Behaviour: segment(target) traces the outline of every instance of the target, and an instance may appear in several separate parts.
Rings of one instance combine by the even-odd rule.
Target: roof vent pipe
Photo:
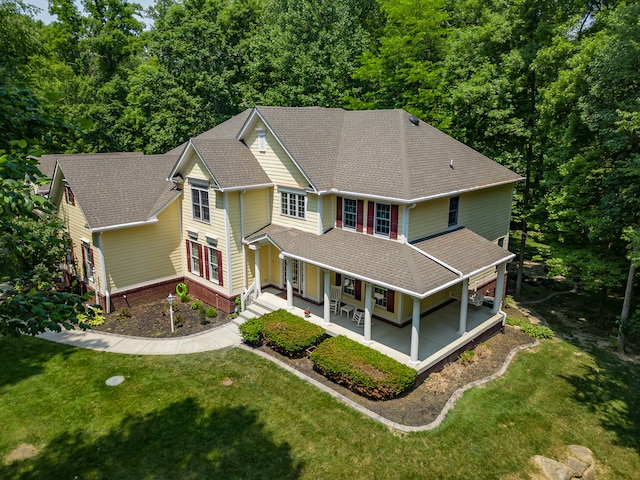
[[[410,115],[409,118],[410,122],[414,125],[418,126],[419,124],[419,120],[416,116],[412,115]]]

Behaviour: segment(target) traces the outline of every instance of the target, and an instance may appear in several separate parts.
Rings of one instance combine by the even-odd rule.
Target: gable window
[[[212,281],[219,283],[219,272],[220,274],[219,265],[219,252],[217,249],[210,247],[206,247],[208,255],[207,264],[207,278]]]
[[[193,218],[205,222],[210,222],[209,190],[207,186],[193,185],[191,187]]]
[[[75,198],[70,186],[65,184],[64,187],[64,192],[66,204],[75,205]]]
[[[377,235],[389,236],[390,231],[391,219],[391,206],[387,204],[375,203],[375,209],[374,230]]]
[[[83,241],[82,244],[83,275],[83,277],[87,282],[89,280],[93,281],[94,277],[94,261],[93,252],[88,243]]]
[[[448,220],[448,225],[449,227],[457,225],[458,221],[459,205],[459,197],[451,197],[450,200]]]
[[[281,192],[281,214],[287,216],[305,219],[306,203],[306,195],[299,194],[288,192]]]
[[[258,129],[257,132],[258,145],[258,149],[260,153],[265,153],[266,151],[266,131],[263,129]]]
[[[344,198],[343,201],[343,228],[355,229],[357,222],[357,201],[353,199]]]

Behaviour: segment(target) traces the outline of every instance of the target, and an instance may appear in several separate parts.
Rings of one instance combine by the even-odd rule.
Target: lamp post
[[[175,297],[170,293],[167,298],[170,308],[170,314],[171,328],[171,332],[174,332],[174,328],[173,313],[172,305]]]

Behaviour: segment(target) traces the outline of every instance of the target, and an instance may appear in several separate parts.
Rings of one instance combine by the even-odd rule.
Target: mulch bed
[[[182,303],[177,297],[173,304],[175,332],[171,332],[171,326],[168,301],[164,299],[127,308],[131,314],[131,318],[123,314],[124,308],[106,315],[104,325],[90,327],[94,330],[138,337],[157,338],[169,338],[185,336],[199,333],[224,324],[230,321],[227,314],[219,310],[217,316],[213,318],[208,318],[202,324],[196,310],[190,310],[192,302]],[[178,319],[182,317],[182,323],[178,324]],[[206,308],[210,306],[205,303]]]
[[[399,397],[391,400],[377,401],[365,398],[329,380],[315,371],[308,357],[293,359],[281,355],[266,346],[257,347],[262,351],[280,360],[301,372],[387,419],[404,425],[417,426],[429,424],[435,420],[453,393],[460,387],[493,374],[501,368],[510,352],[518,346],[532,343],[533,339],[517,329],[507,326],[504,334],[498,334],[483,343],[484,355],[475,355],[473,361],[463,366],[460,361],[450,367],[446,367],[440,375],[436,393],[432,387],[437,375]],[[217,317],[208,319],[202,324],[197,312],[190,309],[191,303],[181,303],[178,299],[174,304],[174,320],[179,313],[183,319],[183,323],[175,328],[174,332],[170,332],[170,320],[167,300],[161,300],[129,308],[132,315],[129,319],[121,314],[121,310],[105,315],[105,324],[91,328],[100,331],[147,338],[168,338],[185,336],[203,332],[231,321],[224,312],[218,311]]]
[[[436,419],[453,393],[459,388],[471,382],[484,378],[497,372],[503,365],[510,352],[518,346],[532,343],[534,339],[515,328],[507,326],[503,335],[499,333],[482,344],[485,354],[463,366],[460,361],[442,371],[438,392],[434,393],[429,379],[417,387],[394,399],[377,401],[365,398],[329,380],[315,371],[311,362],[307,357],[294,359],[283,356],[263,345],[257,348],[276,358],[370,410],[389,420],[408,426],[419,426],[429,424]]]

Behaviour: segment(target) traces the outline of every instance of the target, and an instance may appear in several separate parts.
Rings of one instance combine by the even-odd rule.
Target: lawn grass
[[[620,362],[605,352],[586,353],[560,339],[544,341],[535,351],[520,354],[505,376],[483,388],[467,391],[437,431],[401,435],[350,409],[315,388],[249,352],[238,349],[179,356],[127,356],[79,349],[30,338],[0,338],[0,418],[3,426],[0,438],[0,479],[76,478],[81,479],[176,479],[221,478],[227,479],[368,478],[400,479],[413,478],[464,479],[524,478],[531,467],[528,459],[535,454],[554,456],[567,444],[581,444],[593,449],[603,479],[633,478],[640,469],[640,367]],[[37,448],[34,456],[6,463],[7,456],[23,443]],[[107,387],[104,380],[114,375],[125,375],[126,381],[118,387]]]

